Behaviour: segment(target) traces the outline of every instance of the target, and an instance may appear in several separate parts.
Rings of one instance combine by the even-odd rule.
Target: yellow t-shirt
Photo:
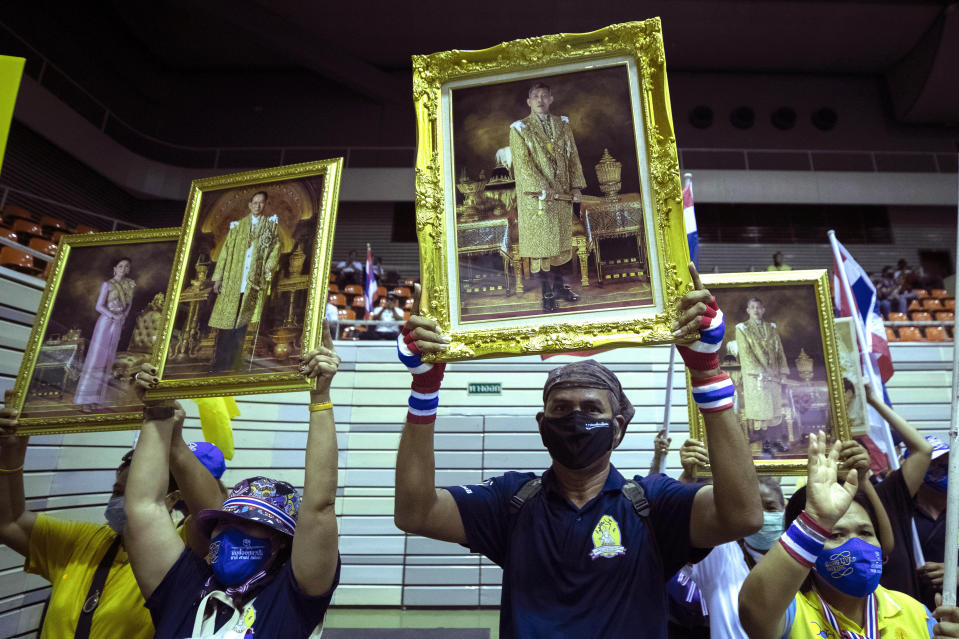
[[[40,639],[73,639],[77,622],[97,568],[116,535],[107,525],[62,520],[40,513],[31,534],[29,554],[24,567],[26,572],[40,575],[52,583],[52,591],[50,601]],[[135,579],[125,549],[121,546],[107,577],[100,602],[92,617],[90,639],[152,639],[155,633],[150,615]]]
[[[767,267],[767,271],[791,271],[792,267],[788,265],[784,264],[777,267],[776,265],[770,265]]]
[[[879,628],[881,639],[920,639],[932,636],[932,628],[936,622],[922,603],[903,593],[885,589],[879,586],[875,592],[879,607]],[[798,593],[787,611],[784,639],[840,639],[823,614],[819,597],[813,590],[805,594]],[[839,611],[833,611],[841,630],[849,630],[864,635],[864,630]]]

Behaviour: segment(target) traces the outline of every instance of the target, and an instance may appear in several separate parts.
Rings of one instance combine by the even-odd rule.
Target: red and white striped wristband
[[[692,396],[701,412],[705,413],[718,412],[732,408],[735,391],[734,385],[728,374],[721,372],[715,375],[703,378],[690,377],[690,388]]]
[[[799,563],[807,568],[812,568],[823,549],[826,538],[831,532],[823,527],[804,511],[803,511],[779,539],[780,543],[789,555]]]

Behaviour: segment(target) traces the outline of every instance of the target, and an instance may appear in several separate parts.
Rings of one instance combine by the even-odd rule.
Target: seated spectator
[[[881,312],[883,319],[888,320],[889,313],[895,308],[897,312],[906,313],[905,300],[900,298],[900,289],[894,277],[892,267],[887,265],[883,268],[882,273],[875,284]]]
[[[339,308],[328,300],[326,304],[325,313],[325,319],[329,326],[331,334],[335,340],[339,335]]]
[[[339,364],[326,323],[322,347],[305,357],[300,370],[306,377],[317,378],[317,389],[310,394],[310,423],[307,441],[303,505],[291,484],[262,477],[252,477],[238,483],[220,508],[202,510],[195,516],[209,540],[209,560],[183,546],[162,506],[164,492],[159,478],[165,476],[173,431],[184,416],[177,403],[149,404],[130,471],[126,507],[128,523],[125,535],[129,548],[131,565],[155,626],[157,639],[181,639],[203,637],[303,638],[317,634],[339,578],[336,520],[334,510],[336,487],[336,437],[329,388]],[[147,365],[137,376],[138,391],[155,384],[157,379]]]
[[[931,273],[925,270],[924,266],[920,266],[917,275],[917,287],[928,290],[944,288],[944,281],[942,277],[936,273]]]
[[[386,301],[385,305],[377,307],[371,314],[371,319],[382,323],[376,326],[374,330],[368,330],[361,335],[361,339],[379,340],[396,339],[400,331],[401,325],[393,322],[403,322],[404,318],[404,312],[397,307],[397,297],[391,292],[386,295]]]
[[[363,264],[357,259],[357,254],[356,250],[350,250],[347,259],[337,263],[336,268],[338,274],[337,281],[340,291],[344,290],[345,286],[351,284],[364,284],[361,280],[363,278],[364,268]]]
[[[841,442],[829,447],[823,432],[810,436],[807,485],[797,491],[789,501],[785,513],[786,532],[746,577],[739,596],[740,620],[751,639],[808,638],[818,632],[819,636],[844,637],[863,635],[870,637],[932,637],[932,614],[919,602],[903,593],[886,589],[879,585],[883,567],[879,516],[868,497],[859,490],[858,470],[849,470],[842,485],[838,480]]]
[[[25,557],[25,571],[42,576],[51,582],[52,589],[41,632],[42,637],[88,636],[92,639],[146,639],[154,637],[154,628],[129,563],[124,507],[125,493],[133,451],[124,455],[118,468],[112,494],[104,512],[106,524],[65,520],[26,509],[22,474],[28,437],[14,435],[17,421],[15,411],[3,407],[0,415],[0,541]],[[177,481],[166,471],[156,476],[159,501],[157,513],[173,528],[170,512],[181,496],[190,510],[223,502],[218,483],[180,437],[169,453],[170,464]],[[190,531],[185,527],[179,532],[189,539]],[[174,532],[174,538],[182,545],[181,538]],[[85,627],[88,635],[79,634]],[[97,579],[102,567],[106,571]]]
[[[767,267],[767,271],[787,271],[792,270],[792,267],[788,265],[783,263],[783,256],[781,252],[777,251],[772,255],[773,263]]]

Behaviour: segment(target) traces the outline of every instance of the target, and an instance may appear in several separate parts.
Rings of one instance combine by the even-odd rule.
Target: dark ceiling
[[[316,144],[319,136],[333,144],[412,145],[412,105],[410,95],[410,55],[454,48],[483,48],[505,40],[548,33],[589,31],[613,23],[661,16],[670,71],[874,76],[887,82],[898,120],[933,125],[959,123],[959,11],[950,3],[918,0],[858,2],[689,0],[634,2],[589,2],[566,0],[534,0],[480,4],[437,0],[330,2],[294,0],[172,0],[69,3],[40,0],[7,4],[2,13],[3,45],[12,53],[33,58],[32,75],[38,76],[37,52],[63,74],[62,85],[76,84],[129,127],[165,142],[195,146]],[[270,119],[302,122],[299,138],[270,123]]]

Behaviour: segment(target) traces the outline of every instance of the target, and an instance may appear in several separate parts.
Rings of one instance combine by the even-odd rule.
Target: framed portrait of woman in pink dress
[[[21,434],[111,430],[138,428],[142,421],[142,405],[136,398],[131,381],[132,374],[151,357],[161,331],[168,283],[175,259],[179,228],[63,236],[48,278],[10,402],[20,413]]]

